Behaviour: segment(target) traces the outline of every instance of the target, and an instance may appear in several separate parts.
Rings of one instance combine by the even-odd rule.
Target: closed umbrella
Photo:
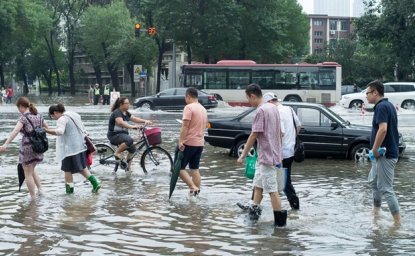
[[[178,150],[177,155],[176,154],[173,170],[171,176],[170,186],[169,199],[170,199],[176,186],[180,172],[181,166],[181,162],[183,158],[183,151]]]
[[[19,192],[21,189],[21,187],[25,179],[25,176],[23,167],[21,163],[20,162],[17,166],[18,179],[19,185]]]

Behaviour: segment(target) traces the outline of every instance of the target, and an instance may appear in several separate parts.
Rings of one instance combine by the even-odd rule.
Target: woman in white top
[[[87,149],[84,138],[86,133],[80,115],[74,112],[65,112],[64,104],[50,105],[49,112],[49,116],[52,118],[57,120],[57,124],[55,129],[45,129],[47,133],[58,136],[56,143],[56,159],[62,163],[61,168],[65,173],[66,193],[71,194],[74,192],[73,175],[75,173],[80,173],[91,182],[93,187],[92,192],[97,192],[101,186],[100,181],[88,171],[86,164],[86,151]]]

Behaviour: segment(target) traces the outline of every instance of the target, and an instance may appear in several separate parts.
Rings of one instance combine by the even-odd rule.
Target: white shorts
[[[263,193],[269,193],[276,192],[278,191],[277,186],[277,167],[270,165],[259,164],[257,160],[257,162],[255,166],[255,175],[253,181],[253,186],[256,187],[261,188],[263,189]]]

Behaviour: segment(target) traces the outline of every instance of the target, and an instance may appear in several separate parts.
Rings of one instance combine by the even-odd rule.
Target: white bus
[[[316,64],[258,64],[254,61],[250,60],[223,60],[213,64],[187,64],[182,66],[181,85],[185,87],[193,87],[216,95],[218,99],[226,102],[231,105],[246,105],[245,89],[248,84],[255,83],[261,86],[263,92],[272,92],[284,101],[308,102],[321,103],[327,105],[333,105],[340,100],[342,76],[341,67],[338,63],[332,62],[327,62]]]

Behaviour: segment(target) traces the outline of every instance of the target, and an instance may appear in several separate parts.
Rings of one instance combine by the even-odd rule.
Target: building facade
[[[349,17],[332,16],[324,15],[309,15],[310,28],[309,35],[310,40],[309,43],[309,54],[317,54],[322,53],[328,44],[333,40],[338,40],[347,37],[353,30],[353,18]]]

